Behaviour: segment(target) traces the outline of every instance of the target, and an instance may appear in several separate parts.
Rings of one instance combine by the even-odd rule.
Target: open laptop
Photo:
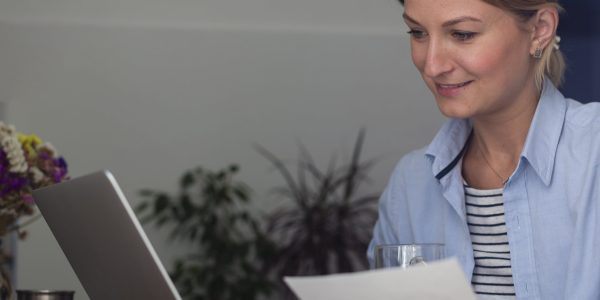
[[[133,300],[180,300],[178,293],[143,230],[134,213],[112,174],[108,171],[101,171],[33,191],[33,195],[36,203],[90,299]]]

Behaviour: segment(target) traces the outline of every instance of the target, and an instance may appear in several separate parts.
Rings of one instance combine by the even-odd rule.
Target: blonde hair
[[[557,42],[554,36],[544,50],[542,56],[536,64],[535,77],[536,86],[541,89],[544,78],[548,77],[553,82],[555,86],[560,86],[563,80],[564,73],[566,66],[562,52],[556,46]],[[554,7],[560,12],[564,10],[556,0],[481,0],[489,4],[500,8],[511,13],[516,16],[518,20],[524,23],[531,19],[535,15],[538,10],[548,7]]]
[[[556,87],[562,85],[566,64],[563,55],[558,48],[556,39],[552,38],[550,42],[543,51],[542,56],[536,63],[535,78],[536,85],[540,90],[545,77],[549,78]],[[531,19],[540,9],[548,7],[555,7],[561,13],[563,9],[558,2],[558,0],[481,0],[487,3],[509,12],[513,14],[520,22],[524,23]],[[404,5],[404,0],[398,1]]]

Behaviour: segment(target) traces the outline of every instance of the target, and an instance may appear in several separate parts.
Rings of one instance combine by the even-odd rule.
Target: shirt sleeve
[[[374,227],[373,236],[367,251],[367,257],[369,262],[370,268],[374,268],[375,264],[375,247],[378,245],[387,244],[412,243],[412,232],[407,208],[408,204],[406,198],[404,174],[409,173],[407,161],[409,159],[406,155],[397,165],[386,187],[379,200],[378,219]]]
[[[598,252],[600,248],[600,165],[596,165],[594,169],[594,179],[588,184],[583,187],[584,191],[580,197],[581,201],[576,210],[577,219],[575,223],[571,253],[567,270],[567,288],[565,291],[565,299],[600,299],[600,256]]]

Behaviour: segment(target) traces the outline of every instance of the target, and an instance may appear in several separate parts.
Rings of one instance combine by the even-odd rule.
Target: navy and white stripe
[[[505,222],[502,189],[480,190],[465,186],[465,195],[467,220],[474,252],[475,266],[472,279],[472,286],[479,299],[515,299],[515,290],[513,282],[511,264],[509,245],[506,226]]]

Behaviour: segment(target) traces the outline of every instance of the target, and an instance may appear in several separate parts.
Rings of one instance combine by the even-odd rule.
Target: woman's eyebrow
[[[470,16],[462,16],[445,22],[441,25],[444,27],[446,27],[458,24],[459,23],[472,21],[470,22],[476,22],[483,23],[483,21],[477,18]]]
[[[403,13],[403,15],[402,15],[405,21],[408,21],[417,25],[420,25],[416,20],[408,15],[409,14]]]
[[[477,18],[470,16],[461,16],[447,21],[442,24],[443,27],[447,27],[455,25],[459,23],[466,22],[476,22],[483,23],[483,21]],[[413,23],[417,25],[420,25],[418,21],[411,17],[407,14],[403,12],[403,18],[407,21]]]

